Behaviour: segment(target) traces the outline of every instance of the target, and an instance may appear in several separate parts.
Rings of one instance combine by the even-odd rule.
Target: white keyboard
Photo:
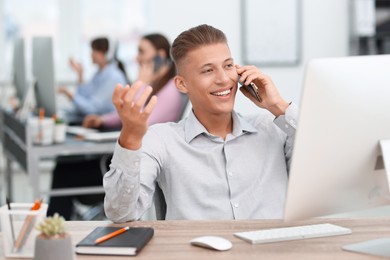
[[[114,141],[118,139],[121,131],[113,131],[111,132],[107,132],[89,133],[85,134],[84,137],[85,140],[99,142],[110,141]]]
[[[235,233],[234,235],[240,238],[253,244],[267,243],[285,241],[312,238],[331,236],[350,234],[352,233],[350,229],[335,225],[331,224],[315,224],[313,225],[308,225],[291,227],[277,228],[271,229],[242,232]]]

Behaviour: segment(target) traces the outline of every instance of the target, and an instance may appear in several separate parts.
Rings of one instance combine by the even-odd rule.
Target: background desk
[[[167,260],[172,259],[182,260],[186,259],[217,259],[273,259],[343,259],[347,260],[354,259],[381,259],[376,257],[344,251],[340,247],[344,245],[379,238],[390,237],[390,218],[376,218],[371,219],[317,219],[303,222],[285,223],[279,220],[221,221],[144,221],[134,222],[118,225],[114,225],[109,222],[102,221],[66,222],[67,230],[71,235],[74,246],[97,226],[111,225],[116,226],[148,226],[155,228],[155,235],[135,259]],[[313,224],[326,222],[336,224],[352,229],[352,235],[337,236],[255,245],[250,244],[233,236],[234,232],[296,225]],[[192,246],[188,243],[192,238],[205,235],[217,235],[229,239],[233,245],[232,249],[221,252]],[[77,255],[75,259],[123,259],[123,257],[103,256],[89,256]],[[2,235],[0,237],[0,258],[3,254]]]
[[[68,136],[64,144],[56,144],[44,146],[33,144],[31,130],[27,127],[25,123],[20,122],[15,116],[3,110],[0,117],[4,121],[0,133],[2,140],[3,148],[6,159],[6,171],[5,171],[8,195],[12,200],[12,180],[11,161],[16,161],[27,172],[29,180],[33,190],[33,198],[39,198],[43,195],[77,195],[99,193],[103,193],[103,187],[99,186],[95,187],[71,188],[58,190],[42,191],[40,187],[39,162],[43,159],[54,158],[58,156],[83,155],[102,154],[113,153],[115,142],[101,142],[101,143],[76,140],[74,136]]]

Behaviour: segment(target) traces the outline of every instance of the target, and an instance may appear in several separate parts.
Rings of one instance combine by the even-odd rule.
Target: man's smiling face
[[[205,45],[189,52],[186,56],[180,63],[179,76],[182,77],[184,86],[192,104],[193,109],[196,115],[210,113],[215,115],[222,114],[231,113],[234,106],[234,101],[237,90],[238,75],[227,43],[215,43],[217,44]]]

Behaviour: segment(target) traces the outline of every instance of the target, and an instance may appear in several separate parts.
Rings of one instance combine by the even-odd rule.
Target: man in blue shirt
[[[92,52],[92,62],[98,66],[98,70],[90,81],[86,83],[83,82],[83,70],[81,65],[72,59],[70,61],[71,66],[78,76],[78,82],[79,84],[75,93],[72,93],[65,88],[60,88],[59,92],[65,95],[72,101],[73,109],[65,113],[65,119],[69,119],[66,121],[77,121],[81,122],[86,115],[93,114],[100,115],[116,111],[111,101],[112,94],[117,83],[123,84],[127,84],[126,75],[120,62],[112,57],[114,46],[110,46],[109,42],[107,38],[97,38],[91,42]]]

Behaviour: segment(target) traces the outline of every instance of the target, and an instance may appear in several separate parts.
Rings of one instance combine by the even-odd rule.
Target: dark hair
[[[91,41],[91,47],[93,50],[101,52],[105,54],[108,52],[110,46],[109,45],[109,40],[107,38],[103,37],[101,38],[97,38]]]
[[[206,24],[201,25],[197,26],[183,32],[175,39],[172,45],[171,54],[173,60],[177,67],[179,67],[180,61],[191,51],[199,48],[203,46],[212,44],[221,43],[227,43],[227,39],[225,35],[222,31],[211,26]]]
[[[174,64],[171,59],[170,54],[170,50],[171,46],[167,38],[161,34],[155,33],[151,34],[145,35],[141,38],[147,40],[153,45],[153,47],[157,50],[163,50],[166,54],[167,55],[168,63],[170,67],[167,73],[160,78],[156,79],[155,81],[151,82],[151,86],[153,87],[153,92],[152,90],[151,96],[154,95],[162,89],[162,87],[166,85],[166,83],[176,75],[176,69]]]
[[[110,48],[115,48],[114,53],[113,59],[117,64],[118,67],[122,72],[125,78],[127,83],[130,84],[130,80],[128,79],[127,75],[123,62],[120,61],[117,56],[117,46],[112,46],[110,47],[110,43],[108,39],[109,38],[104,37],[98,38],[97,38],[91,41],[91,48],[96,51],[102,52],[103,54],[107,54],[109,49]]]

